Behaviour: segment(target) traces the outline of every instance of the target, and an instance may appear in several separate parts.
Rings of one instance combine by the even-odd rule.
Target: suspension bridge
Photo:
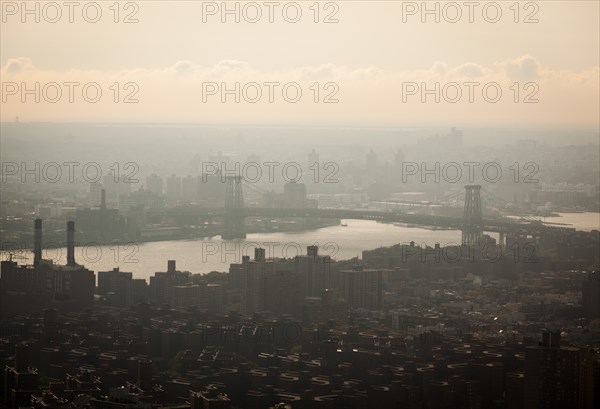
[[[438,201],[421,204],[425,206],[435,206],[464,195],[463,218],[428,214],[422,214],[395,209],[374,210],[366,209],[310,208],[279,208],[245,207],[242,188],[243,182],[242,176],[228,176],[226,180],[226,190],[224,206],[217,208],[197,206],[182,206],[148,210],[147,216],[154,219],[161,218],[190,220],[196,218],[223,218],[223,227],[221,235],[223,239],[246,238],[245,217],[274,218],[322,218],[368,220],[392,223],[397,223],[434,228],[456,229],[462,231],[462,242],[466,245],[473,245],[479,242],[484,232],[500,233],[501,242],[505,234],[536,237],[568,233],[572,228],[549,226],[535,219],[519,219],[504,217],[484,218],[482,206],[482,187],[478,185],[466,185],[463,192],[454,192]],[[489,192],[484,192],[497,203],[504,201]]]

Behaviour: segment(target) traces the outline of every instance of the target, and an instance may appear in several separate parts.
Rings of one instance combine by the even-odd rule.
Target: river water
[[[332,226],[309,231],[285,233],[281,232],[249,234],[245,240],[221,240],[219,236],[212,238],[153,242],[129,245],[123,244],[108,246],[79,246],[76,250],[76,261],[95,271],[105,271],[118,267],[123,271],[132,272],[134,277],[147,279],[158,271],[166,271],[168,259],[176,260],[178,270],[204,274],[213,271],[227,271],[231,263],[240,262],[242,254],[252,256],[255,247],[265,247],[267,257],[293,257],[299,254],[306,254],[306,246],[315,244],[319,245],[319,254],[329,255],[338,260],[362,256],[362,251],[413,241],[417,244],[426,244],[432,246],[436,243],[447,245],[460,243],[462,233],[458,230],[432,230],[394,225],[362,220],[343,220],[344,226]],[[544,222],[568,224],[580,230],[589,231],[600,228],[600,213],[591,213],[565,213],[558,217],[545,217]],[[66,260],[66,249],[44,249],[43,258],[64,264]],[[32,252],[20,253],[19,263],[32,263]],[[2,253],[2,260],[6,260],[9,256]]]

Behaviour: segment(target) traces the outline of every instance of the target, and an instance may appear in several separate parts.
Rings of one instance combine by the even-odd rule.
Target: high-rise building
[[[302,320],[304,324],[309,325],[319,323],[324,323],[333,320],[339,323],[345,323],[348,315],[348,308],[347,303],[338,299],[335,295],[334,291],[327,289],[321,291],[320,297],[306,297],[302,305]]]
[[[461,148],[463,144],[463,131],[458,129],[454,127],[452,127],[449,134],[448,135],[448,140],[451,145],[456,148]]]
[[[582,303],[586,317],[591,320],[600,318],[600,271],[596,271],[594,272],[590,272],[584,280],[582,286]]]
[[[102,184],[106,192],[107,198],[117,202],[120,196],[125,195],[131,193],[132,183],[130,183],[134,180],[130,180],[126,175],[120,175],[111,171],[106,175],[104,176]]]
[[[203,284],[201,285],[188,283],[184,285],[177,285],[172,287],[171,304],[174,308],[181,308],[183,309],[191,307],[198,307],[204,309],[208,308],[207,307],[206,286]]]
[[[369,174],[373,174],[376,172],[377,166],[377,154],[371,149],[369,153],[366,156],[366,167],[367,171]]]
[[[260,164],[261,162],[260,155],[256,154],[249,154],[246,160],[246,164]]]
[[[105,190],[107,198],[115,199],[118,195],[118,188],[117,184],[118,184],[117,176],[111,171],[103,177],[102,185]]]
[[[86,240],[112,241],[122,239],[126,231],[125,219],[123,215],[119,213],[119,208],[107,208],[106,189],[101,189],[100,194],[99,208],[77,208],[75,218],[85,241]]]
[[[244,264],[250,261],[250,257],[246,255],[242,255],[242,263],[231,263],[229,268],[230,286],[233,288],[241,288],[243,284]]]
[[[222,175],[220,170],[216,170],[215,174],[205,174],[198,177],[198,187],[197,187],[199,199],[211,202],[221,206],[225,196],[226,186],[225,179]]]
[[[208,312],[208,317],[213,318],[217,315],[222,314],[224,310],[224,294],[223,287],[219,284],[206,284],[206,304]]]
[[[242,271],[243,307],[242,312],[247,315],[251,315],[265,308],[266,295],[265,292],[265,282],[266,278],[274,275],[274,263],[265,259],[265,249],[261,248],[255,248],[254,261],[244,258],[242,262]]]
[[[171,175],[171,176],[167,178],[166,189],[166,194],[168,199],[172,201],[176,201],[181,199],[181,177],[175,175]]]
[[[103,187],[101,183],[95,182],[90,184],[90,207],[99,207],[101,206],[102,196],[102,191]]]
[[[365,269],[361,266],[355,265],[352,270],[344,270],[340,271],[340,286],[341,294],[351,308],[381,309],[382,300],[382,270]]]
[[[321,296],[321,290],[330,289],[335,286],[331,279],[331,265],[332,261],[329,256],[319,256],[317,246],[307,246],[307,255],[299,256],[295,257],[295,272],[299,275],[302,282],[303,289],[302,293],[303,297],[317,297]]]
[[[184,201],[190,202],[194,201],[198,199],[198,177],[190,176],[192,175],[188,175],[182,179],[182,197]]]
[[[394,166],[395,170],[397,173],[402,171],[402,165],[405,161],[405,156],[403,152],[402,152],[399,148],[394,157]]]
[[[105,295],[119,291],[124,281],[132,279],[132,272],[123,272],[117,267],[109,271],[98,271],[98,294]]]
[[[158,195],[162,195],[163,193],[163,178],[155,174],[153,174],[146,177],[146,188],[152,192]]]
[[[284,185],[284,198],[283,196],[284,207],[291,208],[302,208],[306,207],[306,185],[303,183],[293,182],[289,182]]]
[[[597,409],[600,405],[600,351],[596,350],[589,350],[584,352],[582,363],[582,409]]]
[[[525,359],[525,408],[542,409],[578,408],[580,400],[581,376],[581,366],[582,356],[579,348],[560,346],[560,331],[553,332],[547,331],[542,334],[542,341],[540,345],[527,348]]]
[[[111,305],[124,307],[147,301],[147,282],[143,279],[134,279],[132,272],[121,272],[118,267],[108,271],[102,271],[98,272],[98,294],[103,295]]]
[[[150,277],[149,292],[152,299],[160,303],[173,303],[173,287],[185,285],[189,283],[191,278],[191,273],[178,271],[176,269],[176,265],[175,260],[168,260],[168,268],[166,272],[156,272],[154,276]]]
[[[319,161],[319,155],[314,148],[313,148],[311,152],[308,155],[308,162],[309,166],[314,165],[316,162],[318,165]]]
[[[31,395],[41,393],[39,386],[39,375],[37,369],[29,367],[30,361],[30,347],[24,343],[20,343],[15,346],[14,363],[12,367],[7,365],[4,369],[3,378],[4,382],[1,386],[3,407],[10,408],[17,408],[31,405]]]

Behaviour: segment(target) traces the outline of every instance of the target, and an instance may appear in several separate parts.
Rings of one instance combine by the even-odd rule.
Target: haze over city
[[[0,261],[0,408],[152,409],[249,408],[297,409],[378,408],[471,409],[598,408],[600,393],[600,3],[593,1],[436,2],[388,1],[161,1],[69,2],[1,0],[0,5]]]

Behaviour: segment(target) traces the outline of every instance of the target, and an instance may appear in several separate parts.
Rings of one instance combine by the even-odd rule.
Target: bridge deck
[[[424,215],[393,211],[334,209],[304,208],[260,208],[248,207],[240,209],[235,209],[195,207],[177,207],[175,208],[153,209],[147,212],[148,216],[187,217],[223,217],[229,212],[234,212],[238,216],[296,218],[324,218],[370,220],[385,222],[448,228],[463,229],[463,219],[443,216]],[[508,218],[483,220],[482,231],[493,232],[502,232],[506,233],[515,232],[530,234],[535,234],[566,231],[574,231],[574,228],[547,226],[539,222],[524,222]]]

